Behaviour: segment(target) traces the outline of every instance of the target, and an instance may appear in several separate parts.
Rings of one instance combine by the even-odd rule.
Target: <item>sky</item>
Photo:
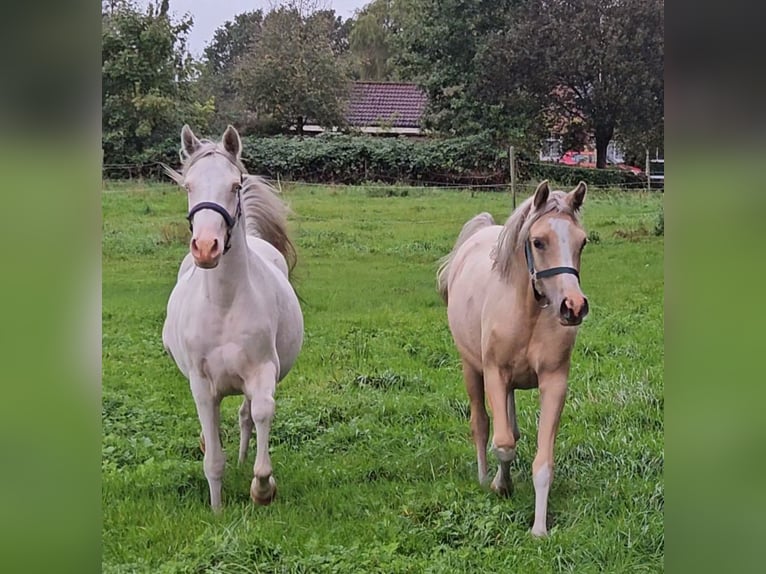
[[[267,11],[272,5],[276,4],[275,0],[170,0],[170,12],[178,17],[186,13],[191,14],[194,20],[194,25],[189,35],[188,42],[189,49],[193,56],[200,57],[205,47],[212,38],[214,33],[224,22],[232,20],[235,15],[245,12],[260,9]],[[356,10],[370,2],[372,0],[327,0],[328,7],[334,9],[336,14],[346,19],[352,16]],[[150,5],[150,0],[140,0],[136,3],[142,6]]]

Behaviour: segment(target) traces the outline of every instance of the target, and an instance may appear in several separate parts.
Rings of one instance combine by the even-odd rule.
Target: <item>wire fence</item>
[[[322,180],[328,177],[327,173],[318,171],[304,174],[305,179],[285,179],[279,176],[265,178],[280,186],[331,187],[336,186],[351,186],[385,190],[404,186],[428,189],[446,189],[476,191],[494,191],[501,192],[510,190],[510,181],[497,181],[508,174],[472,174],[464,176],[467,181],[442,181],[406,178],[399,179],[380,174],[368,173],[366,181],[345,181],[340,177],[333,178],[329,181],[310,181],[318,179]],[[140,164],[102,164],[102,177],[103,181],[118,180],[122,181],[139,180],[167,181],[162,165],[159,161]],[[592,184],[586,181],[590,190],[621,190],[640,191],[645,188],[637,187],[635,183],[616,183],[604,185]],[[534,190],[538,182],[534,181],[520,181],[516,179],[515,188],[522,192]],[[555,164],[516,159],[515,164],[523,166],[543,166],[548,167]],[[431,174],[446,180],[460,178],[460,174]],[[494,180],[494,183],[477,183],[483,180]],[[125,190],[111,189],[108,192],[117,192]]]

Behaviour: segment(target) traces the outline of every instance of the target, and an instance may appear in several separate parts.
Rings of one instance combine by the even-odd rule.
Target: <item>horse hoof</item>
[[[251,484],[250,494],[253,501],[256,505],[266,506],[272,503],[276,497],[277,493],[276,480],[270,475],[267,485],[265,487],[260,484],[258,478],[254,478]]]
[[[548,533],[546,528],[539,528],[533,527],[531,531],[532,536],[540,538],[545,537],[549,534]]]
[[[491,490],[501,497],[509,497],[512,495],[513,489],[512,483],[503,483],[495,479],[490,485]]]

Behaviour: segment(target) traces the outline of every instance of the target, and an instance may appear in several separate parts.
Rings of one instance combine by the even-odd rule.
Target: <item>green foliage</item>
[[[396,182],[485,183],[504,181],[507,162],[504,153],[494,147],[488,138],[479,136],[456,139],[416,141],[404,138],[379,138],[328,134],[324,136],[307,139],[288,138],[284,137],[264,139],[249,138],[244,140],[244,158],[251,172],[285,179],[318,182],[354,183],[368,181]]]
[[[349,38],[350,49],[354,74],[356,78],[367,81],[385,81],[395,79],[400,76],[396,63],[397,57],[396,52],[399,47],[395,40],[396,31],[401,28],[403,20],[402,5],[406,3],[401,0],[373,0],[360,11],[354,20]]]
[[[487,131],[506,144],[512,139],[517,145],[527,144],[526,137],[532,134],[533,118],[516,98],[513,107],[497,99],[489,100],[483,94],[501,77],[494,77],[489,83],[483,80],[486,67],[485,59],[489,57],[488,44],[493,37],[504,30],[504,17],[513,2],[509,0],[394,0],[407,14],[395,39],[399,47],[398,62],[407,76],[421,84],[429,95],[428,125],[443,133],[461,135]],[[531,142],[529,152],[536,144]],[[514,94],[516,89],[507,93]]]
[[[332,134],[309,138],[280,136],[267,138],[243,137],[243,159],[250,172],[281,180],[331,183],[355,183],[370,182],[424,184],[496,184],[509,182],[508,150],[496,146],[488,135],[480,135],[457,138],[417,140],[405,138],[387,138]],[[574,185],[582,179],[590,185],[645,188],[644,180],[627,171],[614,169],[598,170],[543,163],[518,161],[518,177],[520,181],[537,181],[545,179],[564,185]],[[152,148],[153,156],[141,157],[148,164],[139,172],[145,176],[163,178],[160,168],[154,163],[160,161],[173,165],[178,163],[178,139],[173,137]],[[106,168],[104,176],[118,178],[137,174],[119,168],[112,170]],[[393,188],[387,191],[370,191],[382,195],[397,195],[400,191]]]
[[[278,385],[270,454],[280,494],[269,508],[254,507],[248,495],[255,447],[241,467],[236,466],[238,398],[223,400],[221,422],[226,461],[223,513],[211,514],[198,442],[199,424],[188,385],[162,347],[161,334],[168,294],[188,244],[161,241],[168,222],[184,223],[188,197],[170,185],[133,186],[109,183],[102,197],[104,229],[120,237],[103,248],[102,567],[103,572],[245,572],[304,573],[662,572],[664,554],[663,239],[648,234],[637,242],[615,237],[615,229],[635,227],[657,215],[660,194],[590,192],[583,213],[587,230],[603,238],[584,249],[582,281],[592,306],[573,351],[568,394],[556,443],[555,472],[549,502],[550,538],[538,541],[529,535],[535,500],[530,467],[535,455],[539,392],[519,391],[516,396],[521,437],[512,469],[516,489],[511,499],[500,498],[479,486],[459,358],[449,332],[446,311],[434,288],[435,261],[451,249],[463,222],[483,210],[502,222],[510,210],[509,195],[411,189],[398,197],[368,197],[363,188],[293,186],[283,192],[295,213],[290,226],[300,254],[297,278],[306,323],[304,348],[292,372]]]
[[[215,100],[215,115],[210,127],[214,132],[222,132],[229,123],[257,132],[259,126],[253,125],[243,107],[238,93],[235,73],[238,62],[251,48],[260,34],[264,16],[260,9],[236,15],[233,21],[228,21],[216,30],[210,44],[204,49],[204,61],[198,84],[201,92]]]
[[[611,2],[600,0],[584,0],[577,2],[562,0],[531,0],[507,15],[503,24],[510,30],[494,43],[494,50],[504,56],[498,68],[487,70],[488,75],[499,80],[497,87],[501,92],[522,84],[544,114],[546,127],[554,129],[564,121],[582,120],[584,127],[595,139],[598,168],[606,168],[606,147],[617,133],[625,142],[644,132],[657,134],[663,123],[664,57],[664,0],[619,0]]]
[[[507,0],[392,0],[410,7],[409,16],[396,38],[401,47],[399,59],[408,76],[423,85],[430,96],[429,124],[441,132],[461,135],[487,129],[501,142],[512,142],[529,153],[535,152],[541,138],[551,131],[560,132],[573,121],[580,120],[585,131],[596,140],[599,167],[604,168],[606,146],[616,133],[626,145],[660,145],[663,131],[664,21],[662,0],[619,0],[612,2],[585,0],[577,2],[538,0],[523,1]],[[566,139],[572,140],[576,134],[570,133]]]
[[[102,14],[102,143],[105,163],[142,163],[155,155],[157,147],[167,138],[178,133],[179,126],[186,122],[192,123],[204,130],[213,112],[213,101],[198,99],[192,82],[193,66],[185,47],[186,37],[192,25],[192,18],[184,18],[175,24],[167,14],[167,1],[160,6],[151,5],[143,12],[127,1]]]
[[[260,33],[250,49],[239,61],[236,74],[236,86],[245,110],[259,118],[272,118],[285,130],[293,128],[301,135],[306,122],[316,123],[325,127],[342,126],[345,122],[343,106],[348,94],[347,74],[335,51],[339,48],[337,21],[332,11],[317,11],[306,14],[302,13],[297,4],[270,11],[264,18]]]

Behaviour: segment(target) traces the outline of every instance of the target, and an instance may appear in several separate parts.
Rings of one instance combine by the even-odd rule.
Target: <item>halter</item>
[[[193,218],[196,213],[203,210],[211,210],[221,215],[225,221],[227,230],[223,253],[226,254],[229,250],[231,246],[230,242],[233,228],[239,221],[241,217],[241,190],[244,179],[245,172],[226,154],[217,150],[211,150],[196,158],[187,168],[203,157],[216,153],[224,157],[240,170],[241,177],[240,182],[240,186],[237,192],[237,200],[236,211],[234,217],[220,204],[213,202],[203,201],[193,206],[189,211],[187,217],[190,230],[193,234]]]
[[[565,266],[555,267],[539,271],[535,270],[530,240],[528,238],[525,242],[525,256],[535,299],[539,304],[544,297],[546,302],[542,307],[547,307],[549,302],[545,296],[538,291],[535,284],[536,280],[561,274],[572,274],[576,276],[579,284],[580,279],[578,270],[572,267]]]

